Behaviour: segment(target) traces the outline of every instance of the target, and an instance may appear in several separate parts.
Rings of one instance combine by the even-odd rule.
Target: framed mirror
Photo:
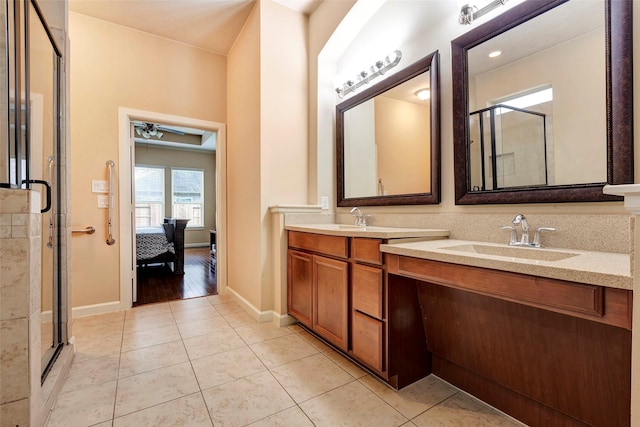
[[[436,204],[440,202],[440,131],[439,90],[439,55],[436,51],[364,91],[341,103],[336,108],[337,197],[337,206],[362,206]]]
[[[634,179],[633,150],[632,23],[631,0],[543,0],[527,1],[452,41],[452,58],[455,194],[456,204],[542,203],[622,200],[602,193],[603,185],[632,183]]]

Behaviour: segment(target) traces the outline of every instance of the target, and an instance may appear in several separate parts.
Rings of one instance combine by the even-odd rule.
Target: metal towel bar
[[[83,229],[72,229],[72,234],[94,234],[96,230],[95,229],[93,226],[88,226]]]
[[[115,245],[115,240],[113,237],[112,227],[113,211],[113,169],[115,166],[115,164],[111,159],[106,162],[108,169],[109,180],[108,185],[108,237],[106,241],[107,245]]]

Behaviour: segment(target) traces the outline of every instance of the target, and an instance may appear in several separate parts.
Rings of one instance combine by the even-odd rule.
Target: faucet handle
[[[533,246],[537,247],[541,247],[541,232],[544,231],[556,231],[556,228],[550,227],[539,227],[535,229],[535,234],[534,239]]]
[[[513,226],[501,226],[500,229],[507,230],[507,229],[512,231],[511,232],[509,244],[511,246],[516,245],[518,242],[516,228]]]

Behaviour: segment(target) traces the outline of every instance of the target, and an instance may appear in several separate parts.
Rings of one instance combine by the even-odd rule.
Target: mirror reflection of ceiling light
[[[490,52],[488,55],[488,57],[493,58],[500,56],[502,53],[503,52],[498,50],[496,51]]]
[[[418,98],[422,101],[428,100],[430,97],[430,91],[427,89],[422,89],[420,90],[419,90],[415,93]]]
[[[390,69],[396,66],[399,62],[402,56],[401,51],[396,50],[385,57],[384,60],[379,60],[373,65],[369,67],[368,71],[361,71],[357,76],[355,80],[348,80],[335,90],[339,98],[343,98],[347,94],[355,91],[363,85],[368,83],[375,78],[386,73]]]

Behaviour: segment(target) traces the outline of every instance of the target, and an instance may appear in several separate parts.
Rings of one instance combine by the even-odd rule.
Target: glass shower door
[[[27,14],[28,42],[26,61],[26,72],[28,76],[26,87],[29,100],[27,113],[28,131],[29,183],[33,189],[41,192],[42,200],[40,261],[41,261],[41,338],[42,376],[43,381],[62,344],[60,310],[60,223],[59,208],[60,204],[60,87],[59,78],[60,55],[35,1],[29,1]],[[46,196],[50,188],[50,197]]]

